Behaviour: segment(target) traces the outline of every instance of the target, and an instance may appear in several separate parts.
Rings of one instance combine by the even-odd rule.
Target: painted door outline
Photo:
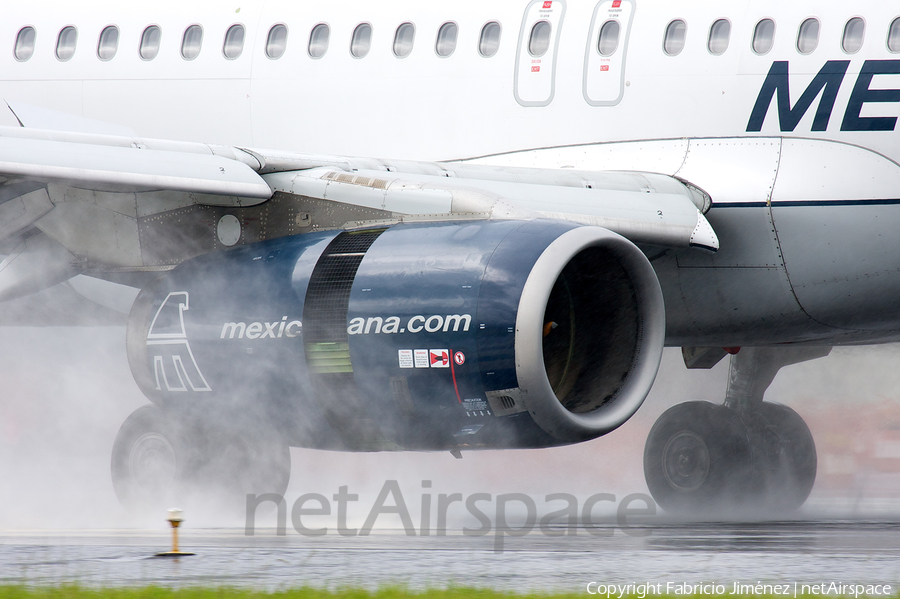
[[[555,92],[555,77],[559,43],[566,7],[566,0],[532,0],[525,9],[518,39],[515,70],[514,93],[516,101],[521,105],[527,107],[548,105],[553,99]],[[548,51],[540,57],[533,57],[528,50],[530,36],[533,26],[540,21],[548,21],[551,26],[550,38]]]
[[[635,9],[634,0],[602,0],[595,8],[587,41],[584,63],[583,84],[583,96],[588,104],[594,106],[610,106],[618,104],[624,97],[626,56]],[[600,30],[603,25],[612,20],[618,21],[620,25],[619,41],[615,51],[610,56],[601,56],[598,47]]]

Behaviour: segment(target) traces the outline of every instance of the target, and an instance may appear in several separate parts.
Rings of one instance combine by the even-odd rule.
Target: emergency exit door
[[[603,0],[595,7],[588,38],[584,61],[583,94],[587,103],[594,106],[615,105],[623,98],[625,87],[625,71],[627,44],[635,8],[633,0]]]
[[[519,37],[515,70],[514,92],[517,102],[523,106],[546,106],[552,101],[555,90],[555,78],[558,44],[566,6],[565,0],[533,0],[527,6],[524,14]]]

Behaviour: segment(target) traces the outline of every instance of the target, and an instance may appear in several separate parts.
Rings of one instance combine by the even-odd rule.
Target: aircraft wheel
[[[747,428],[738,413],[722,405],[699,401],[678,404],[665,412],[652,427],[645,446],[644,457],[645,478],[654,500],[667,512],[684,515],[715,516],[743,500],[747,491],[751,465],[751,447]]]
[[[244,501],[247,494],[257,494],[273,493],[283,495],[287,488],[291,473],[291,460],[289,446],[280,440],[278,435],[229,430],[212,432],[208,450],[197,470],[198,481],[204,488],[218,488],[228,495]]]
[[[797,509],[805,502],[815,482],[817,467],[816,447],[811,433],[805,422],[794,410],[781,404],[765,402],[754,412],[758,415],[758,427],[762,427],[761,434],[755,435],[754,443],[762,444],[761,450],[756,451],[759,473],[762,483],[759,488],[764,492],[761,503],[771,512],[789,512]]]
[[[283,495],[290,479],[291,465],[289,447],[273,431],[257,426],[254,433],[248,430],[223,430],[200,424],[183,414],[173,414],[154,405],[141,407],[130,415],[120,429],[113,446],[111,469],[113,485],[120,502],[128,509],[163,509],[178,505],[183,506],[194,494],[230,507],[242,508],[247,494],[275,493]]]
[[[128,508],[171,506],[177,496],[177,492],[185,467],[184,453],[177,429],[165,416],[162,410],[155,406],[149,405],[140,408],[131,414],[122,425],[113,444],[111,467],[112,482],[119,501]]]

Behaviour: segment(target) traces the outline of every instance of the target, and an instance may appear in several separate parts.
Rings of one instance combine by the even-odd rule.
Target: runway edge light
[[[196,554],[189,552],[183,552],[179,550],[178,541],[178,529],[183,521],[183,511],[178,508],[173,508],[168,510],[168,516],[167,520],[170,524],[172,528],[173,538],[172,550],[167,552],[157,553],[155,557],[173,557],[190,556]]]

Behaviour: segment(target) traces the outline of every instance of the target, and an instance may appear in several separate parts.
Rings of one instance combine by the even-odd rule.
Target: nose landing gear
[[[815,444],[807,425],[797,413],[786,406],[763,401],[763,395],[781,367],[827,355],[831,348],[780,348],[745,348],[731,358],[729,381],[724,405],[700,401],[689,402],[673,406],[660,417],[651,429],[644,451],[645,478],[653,498],[668,512],[686,516],[719,517],[740,509],[760,516],[773,517],[799,508],[809,495],[815,480],[817,464]]]

